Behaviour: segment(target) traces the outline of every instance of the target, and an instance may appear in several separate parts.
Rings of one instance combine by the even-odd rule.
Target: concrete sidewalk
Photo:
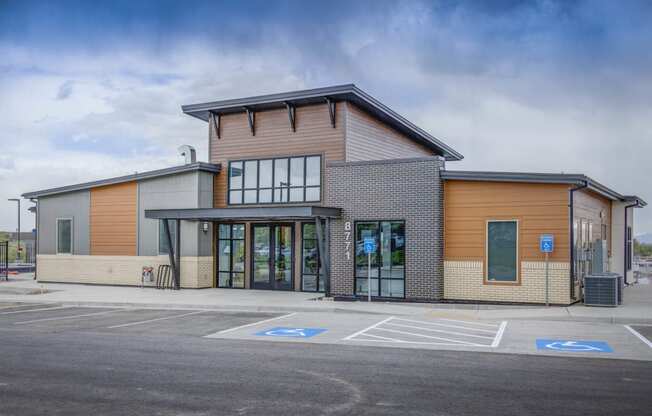
[[[70,284],[40,284],[33,280],[31,273],[11,277],[10,282],[0,282],[0,302],[60,303],[72,306],[133,306],[149,308],[209,309],[272,312],[345,312],[399,315],[423,315],[439,317],[487,320],[521,319],[534,320],[560,320],[630,324],[635,323],[652,324],[652,285],[647,279],[627,288],[624,294],[625,304],[617,308],[588,307],[578,304],[568,307],[554,307],[503,305],[446,304],[379,302],[336,302],[324,299],[317,293],[227,289],[189,289],[177,291],[148,288]]]

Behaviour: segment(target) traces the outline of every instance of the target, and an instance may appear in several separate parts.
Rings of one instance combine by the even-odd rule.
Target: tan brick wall
[[[545,262],[521,261],[521,284],[508,285],[504,284],[484,284],[483,280],[484,276],[482,261],[444,261],[444,298],[448,300],[458,300],[498,302],[545,303]],[[556,304],[570,304],[569,289],[569,262],[550,262],[549,267],[549,280],[550,302]]]
[[[38,281],[51,282],[122,285],[130,285],[137,286],[141,284],[142,267],[151,265],[155,269],[162,264],[169,264],[167,256],[103,256],[81,255],[37,255],[37,271]],[[201,257],[185,257],[181,257],[181,288],[204,288],[213,286],[213,258],[209,256]]]

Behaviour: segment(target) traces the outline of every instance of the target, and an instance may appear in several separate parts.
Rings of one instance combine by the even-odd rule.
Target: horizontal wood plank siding
[[[445,233],[445,260],[468,260],[485,261],[486,221],[492,219],[502,220],[511,219],[519,219],[519,256],[521,261],[533,260],[538,261],[543,259],[544,255],[539,252],[539,236],[547,232],[555,235],[555,250],[551,257],[551,261],[569,261],[568,185],[512,183],[449,180],[445,182],[444,191]]]
[[[126,255],[133,256],[137,255],[137,185],[135,181],[95,188],[91,189],[90,204],[90,255]]]
[[[433,156],[434,152],[412,140],[373,117],[351,103],[347,103],[346,132],[346,161],[377,160]]]
[[[316,154],[321,154],[326,161],[341,161],[345,158],[344,135],[345,110],[343,103],[336,103],[336,127],[332,128],[327,104],[296,107],[296,129],[294,133],[290,126],[287,110],[283,109],[255,112],[255,136],[252,136],[245,112],[221,116],[220,139],[210,127],[210,162],[215,163],[222,163],[223,171],[216,176],[214,183],[214,207],[226,207],[228,161],[237,159]]]

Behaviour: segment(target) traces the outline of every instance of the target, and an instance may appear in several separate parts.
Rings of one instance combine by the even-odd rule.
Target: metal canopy
[[[328,207],[316,206],[280,206],[278,207],[246,207],[212,208],[170,209],[153,209],[145,210],[145,217],[153,219],[173,219],[202,221],[225,220],[275,220],[298,219],[313,219],[317,217],[330,218],[339,218],[341,215],[341,209]]]

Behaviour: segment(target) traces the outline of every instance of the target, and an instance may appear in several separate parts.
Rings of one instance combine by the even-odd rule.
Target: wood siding
[[[95,188],[91,189],[90,206],[90,255],[126,255],[133,256],[137,255],[137,185],[135,181]]]
[[[602,238],[607,240],[608,254],[611,255],[611,201],[604,197],[593,192],[582,189],[574,193],[574,199],[573,203],[574,207],[573,215],[575,220],[583,220],[588,221],[594,224],[593,229],[593,239],[596,240]],[[607,236],[602,236],[601,224],[607,225]]]
[[[347,103],[346,126],[346,161],[377,160],[433,156],[434,152],[410,139],[403,134],[393,129],[357,107],[351,103]]]
[[[550,257],[552,261],[569,261],[568,185],[546,184],[511,183],[446,180],[444,188],[445,242],[444,256],[446,260],[468,260],[485,261],[486,221],[493,219],[501,220],[514,219],[519,220],[519,261],[535,260],[540,262],[545,256],[539,252],[539,235],[546,233],[553,234],[555,238],[555,251]]]
[[[345,107],[341,102],[336,104],[336,124],[334,129],[331,125],[327,104],[296,107],[296,132],[291,131],[287,110],[283,109],[255,112],[255,137],[251,133],[245,112],[221,116],[220,139],[209,126],[210,142],[210,162],[215,163],[222,163],[223,171],[216,176],[214,183],[214,207],[226,207],[228,161],[249,158],[261,158],[300,155],[321,154],[325,160],[342,161],[345,157],[344,133]]]

